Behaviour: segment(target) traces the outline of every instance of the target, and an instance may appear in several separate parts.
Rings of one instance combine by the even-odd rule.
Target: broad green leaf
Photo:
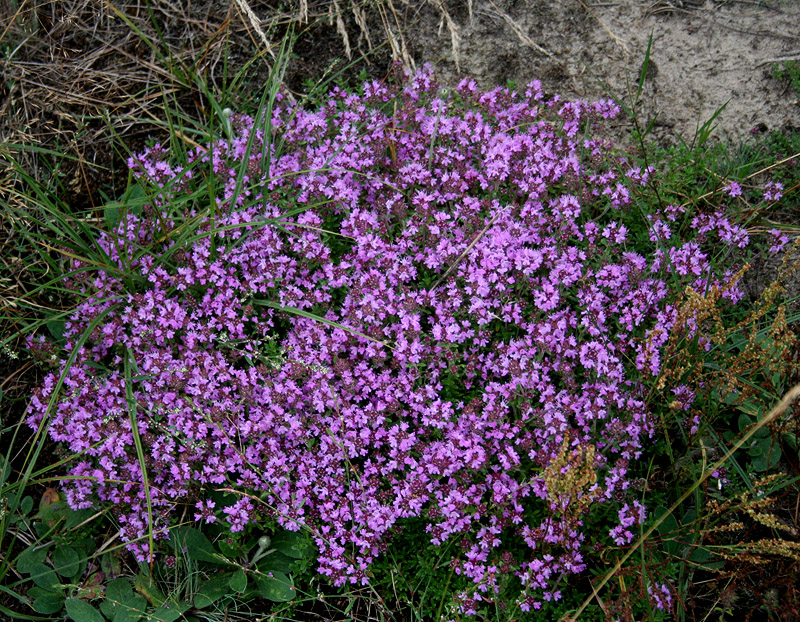
[[[64,597],[55,593],[47,593],[35,598],[32,605],[34,610],[38,613],[47,615],[56,613],[62,610],[65,604]]]
[[[72,529],[92,517],[95,513],[95,511],[91,509],[82,509],[80,510],[73,510],[68,513],[66,517],[65,526],[66,529]]]
[[[49,590],[56,590],[61,582],[55,572],[50,568],[41,563],[36,564],[31,564],[29,571],[33,582],[40,587]]]
[[[121,553],[117,550],[112,551],[106,551],[101,558],[101,571],[107,576],[115,576],[121,574],[122,569],[121,562]]]
[[[124,579],[115,579],[106,586],[105,599],[99,609],[113,622],[136,622],[146,612],[147,602],[144,597],[133,592],[130,582]]]
[[[765,448],[763,443],[759,442],[754,442],[747,450],[748,455],[754,458],[758,457],[765,453]],[[768,450],[768,446],[766,449]]]
[[[176,603],[173,601],[169,601],[168,603],[156,609],[148,615],[148,621],[157,622],[173,622],[183,616],[181,615],[191,607],[191,605],[187,603]]]
[[[229,581],[229,587],[235,592],[241,593],[245,591],[247,587],[247,576],[244,570],[240,570],[231,574]]]
[[[52,557],[53,565],[56,572],[63,577],[70,577],[81,571],[80,564],[80,555],[76,550],[70,547],[57,547],[53,552]]]
[[[63,340],[63,336],[65,329],[65,321],[62,319],[56,319],[52,320],[48,320],[46,323],[48,330],[52,336],[57,342]]]
[[[38,586],[31,586],[27,592],[27,596],[33,599],[38,598],[45,595],[51,595],[57,593],[52,590],[42,588]]]
[[[220,564],[230,564],[230,561],[220,553],[216,551],[210,540],[199,530],[192,528],[179,528],[171,530],[170,539],[174,545],[184,552],[189,559]]]
[[[284,573],[288,573],[291,572],[295,563],[295,560],[278,551],[274,551],[257,562],[257,567],[260,572],[264,573],[276,571]]]
[[[200,584],[194,597],[194,606],[200,609],[205,608],[232,591],[229,584],[231,576],[228,572],[219,576],[214,577]]]
[[[147,599],[147,601],[155,607],[159,607],[165,602],[166,598],[154,583],[151,578],[144,574],[140,574],[135,578],[134,589]]]
[[[46,547],[36,548],[36,545],[32,545],[23,551],[17,559],[16,568],[20,573],[31,574],[32,572],[32,568],[41,564],[46,559],[48,551]]]
[[[135,595],[129,580],[122,578],[111,580],[106,586],[105,591],[105,599],[117,602],[126,603],[134,599]]]
[[[740,431],[743,431],[753,423],[753,419],[749,415],[745,414],[740,414],[738,418],[738,427]]]
[[[771,440],[771,432],[766,425],[757,429],[754,433],[753,438],[762,439],[766,439]]]
[[[70,598],[65,601],[66,610],[69,616],[75,622],[105,622],[104,618],[98,610],[87,602],[74,598]]]
[[[228,543],[225,539],[220,539],[217,545],[221,553],[228,558],[237,558],[243,556],[245,552],[242,546],[237,542]]]
[[[22,500],[19,507],[20,511],[24,514],[28,514],[32,510],[33,506],[33,498],[30,496],[25,496]]]
[[[268,574],[261,574],[253,575],[260,595],[264,598],[276,602],[288,602],[294,599],[296,594],[296,590],[290,577],[281,572],[276,571]]]
[[[698,547],[693,551],[689,557],[690,560],[701,564],[708,561],[711,557],[710,553],[706,548]]]
[[[670,533],[676,530],[678,526],[677,519],[670,512],[658,526],[658,532],[663,535]],[[656,509],[654,513],[654,517],[661,517],[668,509],[662,506]]]
[[[769,463],[766,455],[760,455],[752,459],[751,464],[753,468],[758,472],[762,472],[767,471],[769,467]]]
[[[678,528],[678,522],[676,518],[673,514],[668,514],[658,527],[658,532],[663,537],[663,546],[666,553],[677,554],[680,549],[680,544],[672,538],[675,537],[675,532]],[[661,517],[666,511],[665,507],[658,507],[654,514],[655,517]]]
[[[289,557],[296,559],[303,559],[306,555],[310,547],[308,540],[303,534],[297,532],[287,531],[283,531],[273,538],[270,546],[280,552]]]
[[[147,602],[144,597],[137,595],[129,602],[121,606],[121,610],[117,612],[113,622],[136,622],[145,614],[147,607]]]

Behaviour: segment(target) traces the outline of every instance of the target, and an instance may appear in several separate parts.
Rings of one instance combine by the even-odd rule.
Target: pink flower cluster
[[[30,404],[29,424],[36,428],[47,418],[50,437],[82,455],[64,485],[73,508],[113,505],[129,548],[146,560],[147,503],[131,423],[132,419],[145,449],[155,530],[164,530],[184,510],[202,524],[218,520],[237,530],[267,514],[288,530],[308,529],[317,544],[319,570],[336,584],[365,582],[370,564],[409,518],[424,518],[431,544],[462,543],[452,566],[475,585],[465,599],[498,591],[504,577],[516,575],[521,585],[520,604],[526,610],[558,597],[559,581],[586,568],[585,548],[609,536],[584,530],[585,508],[622,507],[612,538],[629,542],[633,525],[645,519],[627,472],[655,431],[644,384],[661,370],[660,351],[675,319],[674,293],[726,279],[713,271],[701,240],[680,240],[669,232],[677,218],[692,218],[673,206],[653,217],[649,252],[632,245],[629,232],[634,196],[654,172],[629,168],[602,139],[580,138],[617,112],[615,104],[548,101],[535,81],[520,96],[503,89],[482,93],[468,80],[447,94],[426,69],[396,86],[368,83],[358,95],[335,89],[319,110],[308,110],[279,99],[267,133],[250,116],[232,115],[233,136],[196,149],[183,168],[169,162],[170,152],[157,146],[130,160],[140,184],[152,188],[154,202],[97,241],[120,270],[78,271],[74,277],[89,295],[66,326],[67,351],[91,328],[54,398],[59,373],[50,374]],[[696,231],[717,231],[721,243],[741,247],[747,234],[716,214],[695,222]],[[555,491],[544,475],[556,459],[564,463],[558,481],[576,480],[588,467],[595,475],[580,489]],[[229,507],[215,507],[208,495],[222,486],[248,493]],[[208,185],[211,178],[218,195],[210,210]],[[188,245],[182,232],[196,226]],[[516,538],[513,557],[506,543]]]

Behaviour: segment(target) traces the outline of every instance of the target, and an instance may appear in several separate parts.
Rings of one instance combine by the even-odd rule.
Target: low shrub
[[[472,614],[497,594],[527,612],[559,598],[566,580],[587,568],[587,551],[632,543],[647,515],[640,484],[630,473],[656,434],[658,404],[678,403],[687,413],[695,392],[674,373],[654,391],[677,339],[712,348],[711,326],[675,305],[683,295],[707,296],[730,308],[744,297],[738,284],[749,233],[719,211],[664,205],[655,210],[640,199],[655,171],[633,165],[602,138],[603,123],[619,112],[614,102],[568,102],[545,97],[535,81],[520,95],[501,88],[483,94],[467,79],[450,92],[425,70],[391,84],[367,83],[358,95],[335,88],[317,109],[306,109],[279,96],[255,117],[224,112],[226,135],[192,150],[184,163],[158,144],[130,159],[139,204],[106,213],[110,227],[95,242],[109,262],[101,268],[75,260],[69,278],[87,296],[66,322],[61,358],[31,402],[28,423],[78,455],[63,482],[72,508],[111,507],[128,547],[143,562],[154,558],[183,516],[202,525],[223,522],[233,533],[265,519],[289,531],[307,530],[318,549],[318,570],[336,585],[368,583],[371,565],[408,524],[423,525],[433,546],[456,543],[450,566],[461,581],[458,608]],[[670,608],[670,587],[665,581],[648,587],[655,607]],[[29,346],[50,356],[52,347],[37,338]],[[786,242],[776,232],[773,252]]]

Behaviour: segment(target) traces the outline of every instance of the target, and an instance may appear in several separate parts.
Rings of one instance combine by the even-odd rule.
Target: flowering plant
[[[76,262],[72,277],[87,294],[63,332],[73,362],[48,376],[31,402],[28,422],[34,428],[47,423],[50,436],[81,456],[64,485],[72,508],[113,504],[124,540],[141,561],[156,553],[146,534],[164,539],[183,505],[200,525],[224,519],[233,532],[267,515],[287,530],[308,530],[318,548],[318,569],[335,584],[366,583],[370,565],[409,518],[424,518],[431,544],[461,543],[452,568],[475,585],[461,596],[461,610],[474,613],[478,599],[502,589],[504,576],[517,577],[519,605],[524,611],[560,597],[561,580],[586,568],[585,551],[593,543],[629,544],[647,514],[628,475],[656,428],[646,398],[677,316],[673,301],[686,288],[721,291],[731,304],[741,299],[733,266],[715,267],[708,242],[727,248],[745,247],[749,235],[720,212],[694,215],[677,205],[642,220],[635,204],[636,189],[646,185],[655,171],[630,166],[602,139],[589,137],[618,110],[612,102],[567,102],[545,97],[537,81],[519,95],[500,88],[484,94],[468,79],[449,93],[426,69],[395,85],[367,83],[360,95],[334,89],[319,110],[306,109],[280,98],[258,119],[233,113],[229,136],[195,149],[182,167],[159,144],[130,159],[130,169],[153,198],[138,214],[129,212],[96,242],[116,268],[94,271]],[[598,512],[617,517],[602,534],[584,531],[586,518]],[[221,508],[210,494],[220,489],[237,490],[237,500]],[[680,326],[708,344],[701,325]],[[690,239],[671,234],[690,225]]]

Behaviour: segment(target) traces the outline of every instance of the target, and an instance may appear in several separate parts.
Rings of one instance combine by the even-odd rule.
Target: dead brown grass
[[[252,98],[266,81],[277,49],[290,30],[297,35],[293,57],[284,79],[288,89],[302,90],[305,81],[330,74],[332,64],[343,69],[347,59],[363,59],[348,70],[350,79],[364,69],[373,77],[384,77],[393,61],[400,61],[408,70],[415,67],[408,35],[423,11],[433,11],[450,37],[455,60],[458,64],[459,26],[451,16],[453,2],[442,0],[235,0],[181,0],[8,0],[0,5],[0,143],[26,146],[26,150],[14,152],[14,159],[37,180],[57,181],[72,203],[83,208],[97,204],[99,187],[114,187],[115,171],[125,169],[116,150],[122,144],[137,150],[149,136],[163,135],[164,110],[169,107],[189,119],[203,119],[209,111],[199,80],[213,93]],[[0,192],[14,182],[14,173],[8,163],[0,167]],[[73,159],[57,163],[32,148],[48,149]],[[230,85],[237,75],[237,87]],[[471,17],[472,0],[467,5]]]

